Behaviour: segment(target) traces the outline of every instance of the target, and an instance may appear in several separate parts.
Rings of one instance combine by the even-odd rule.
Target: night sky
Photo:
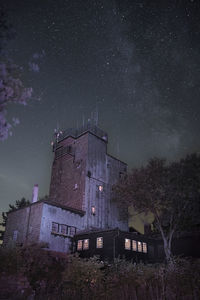
[[[9,203],[13,203],[24,196],[30,200],[34,183],[39,183],[40,196],[48,194],[53,154],[50,146],[55,127],[62,129],[81,126],[96,109],[99,113],[99,127],[108,132],[109,139],[108,152],[129,164],[129,168],[144,164],[151,158],[156,156],[173,160],[183,157],[188,153],[200,151],[200,43],[200,0],[147,1],[143,0],[31,0],[3,0],[8,12],[8,21],[12,24],[15,31],[15,38],[8,43],[7,50],[15,63],[23,67],[24,85],[34,87],[34,97],[26,107],[19,105],[10,105],[8,117],[19,117],[20,123],[13,131],[13,135],[0,144],[0,192],[1,210],[6,212]]]

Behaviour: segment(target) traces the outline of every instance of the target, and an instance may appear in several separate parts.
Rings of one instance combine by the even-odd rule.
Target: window
[[[73,146],[69,145],[67,147],[67,153],[71,153],[72,151],[72,147]]]
[[[138,241],[138,252],[142,252],[142,242]]]
[[[77,245],[77,249],[78,251],[82,250],[82,248],[83,240],[78,240]]]
[[[101,185],[99,185],[98,188],[101,193],[103,190],[103,186]]]
[[[13,233],[13,241],[17,241],[18,231],[16,229]]]
[[[52,222],[52,232],[54,233],[58,233],[59,231],[59,224],[54,222]]]
[[[103,237],[97,237],[96,243],[96,247],[99,248],[103,248]]]
[[[143,252],[146,253],[147,253],[147,243],[143,242],[142,245],[143,243]]]
[[[61,224],[60,227],[60,233],[63,234],[67,235],[68,234],[68,230],[67,225],[65,225]]]
[[[123,177],[123,172],[119,172],[119,179],[122,179]]]
[[[83,250],[85,250],[89,249],[89,239],[84,239],[83,244]]]
[[[73,236],[74,235],[76,234],[76,228],[74,227],[70,227],[69,234]]]
[[[74,190],[78,189],[78,185],[77,182],[74,186]]]
[[[126,250],[130,250],[131,248],[131,243],[130,239],[125,238],[125,248]]]
[[[137,251],[137,241],[136,240],[132,240],[132,249],[133,251]]]
[[[93,206],[92,205],[91,210],[92,215],[95,215],[96,211],[95,207]]]

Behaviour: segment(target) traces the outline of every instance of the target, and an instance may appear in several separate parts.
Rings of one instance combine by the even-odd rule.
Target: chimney
[[[32,199],[32,203],[39,201],[38,200],[38,191],[39,187],[38,189],[38,184],[35,184],[33,188]]]

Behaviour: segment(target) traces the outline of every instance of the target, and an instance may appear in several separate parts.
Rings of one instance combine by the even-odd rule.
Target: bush
[[[26,278],[34,293],[36,299],[58,299],[77,300],[104,299],[109,300],[122,299],[141,300],[145,299],[152,300],[173,300],[177,299],[186,300],[195,300],[199,299],[200,291],[200,260],[193,260],[177,258],[168,265],[162,264],[147,265],[141,264],[135,264],[122,260],[117,260],[112,264],[100,261],[96,258],[82,259],[77,256],[63,256],[43,250],[41,246],[34,245],[20,249],[14,248],[0,250],[0,265],[1,271],[5,274],[22,274]]]

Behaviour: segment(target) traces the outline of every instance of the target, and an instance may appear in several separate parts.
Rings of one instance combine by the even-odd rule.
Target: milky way
[[[67,1],[61,0],[29,1],[3,0],[8,12],[8,20],[13,26],[16,33],[14,39],[8,42],[7,51],[14,62],[23,67],[24,84],[34,88],[34,98],[27,107],[9,106],[9,117],[19,117],[20,123],[13,131],[13,136],[0,145],[0,196],[3,210],[7,210],[8,204],[24,196],[30,199],[33,183],[39,183],[41,196],[48,193],[52,159],[51,140],[55,128],[65,128],[78,126],[91,117],[91,113],[97,109],[99,113],[99,126],[108,132],[110,153],[117,156],[131,167],[143,165],[152,157],[157,156],[175,160],[192,152],[198,152],[200,148],[200,135],[199,131],[200,115],[199,95],[200,89],[200,1],[146,1],[134,1],[118,0],[114,1],[76,0]]]

